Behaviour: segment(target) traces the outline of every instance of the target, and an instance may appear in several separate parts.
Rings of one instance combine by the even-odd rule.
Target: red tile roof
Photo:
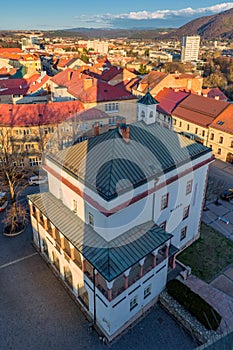
[[[233,134],[233,106],[232,104],[228,104],[227,108],[221,113],[219,115],[210,125],[211,127],[227,133]]]
[[[166,73],[156,71],[152,71],[148,74],[141,80],[140,85],[142,88],[144,84],[145,85],[143,91],[147,91],[149,89],[147,88],[152,89],[164,79],[168,74]]]
[[[119,74],[123,74],[123,69],[121,67],[115,66],[110,66],[108,69],[104,70],[101,76],[101,79],[107,82],[111,81],[113,78]]]
[[[118,87],[112,86],[105,82],[92,78],[92,86],[90,86],[86,90],[84,86],[85,82],[83,81],[79,84],[74,85],[70,87],[69,86],[68,92],[79,99],[80,100],[84,103],[101,102],[107,101],[126,100],[136,99],[136,97],[134,96],[129,92]]]
[[[109,119],[109,115],[103,111],[99,110],[99,109],[94,107],[94,108],[89,109],[84,111],[80,113],[79,118],[81,121],[96,120],[105,119]]]
[[[212,99],[208,99],[202,96],[191,94],[183,100],[174,110],[172,114],[174,117],[178,117],[185,120],[190,122],[196,124],[206,127],[211,124],[214,119],[230,104],[223,101],[219,101]]]
[[[189,94],[188,92],[180,91],[175,91],[171,88],[165,88],[159,92],[155,97],[156,99],[159,103],[157,107],[157,110],[162,113],[164,113],[170,116],[172,112],[177,105],[186,98]]]
[[[69,118],[74,114],[81,113],[84,109],[83,104],[79,101],[70,101],[68,102],[60,102],[44,104],[29,104],[25,105],[5,104],[0,104],[0,126],[32,126],[59,123]]]
[[[23,51],[19,48],[4,48],[0,47],[0,54],[5,53],[23,53]]]
[[[105,82],[90,76],[90,75],[94,75],[86,70],[82,72],[79,70],[74,70],[67,68],[67,69],[59,73],[50,80],[60,86],[66,86],[68,92],[75,97],[85,103],[98,102],[109,101],[122,100],[135,99],[136,97],[126,90],[118,87],[112,86]],[[99,75],[94,74],[95,77]]]
[[[204,97],[213,98],[219,98],[219,100],[227,101],[227,96],[218,88],[209,88],[205,89],[202,89],[202,94]],[[206,95],[208,96],[205,96]]]
[[[140,78],[134,77],[136,78],[132,78],[130,81],[128,80],[123,81],[115,85],[115,87],[119,87],[120,88],[125,89],[130,92],[131,92],[133,88],[137,86],[140,80]]]
[[[50,77],[46,75],[42,76],[39,74],[35,74],[26,79],[25,78],[17,79],[12,79],[0,80],[0,96],[7,95],[24,95],[28,94],[33,93],[41,89],[46,82],[50,79]]]

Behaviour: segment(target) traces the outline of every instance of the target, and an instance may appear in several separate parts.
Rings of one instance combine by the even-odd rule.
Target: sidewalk
[[[233,175],[233,164],[232,164],[225,162],[222,161],[218,159],[215,159],[214,164],[213,166],[219,169],[223,170],[228,173],[232,175]]]
[[[233,204],[229,202],[220,199],[219,202],[220,205],[216,205],[215,202],[207,202],[206,206],[207,210],[203,211],[202,216],[202,221],[209,226],[216,230],[222,234],[227,238],[233,241]],[[219,217],[226,219],[228,223],[226,223],[221,220],[219,220]]]
[[[201,280],[194,275],[190,275],[184,283],[193,291],[199,295],[217,310],[222,317],[222,320],[218,332],[220,334],[233,330],[233,298],[209,284]]]

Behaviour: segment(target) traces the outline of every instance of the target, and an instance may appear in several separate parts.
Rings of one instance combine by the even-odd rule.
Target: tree
[[[148,74],[149,70],[147,69],[146,65],[140,64],[140,66],[138,70],[139,73],[143,75],[146,74]]]
[[[5,225],[5,232],[9,234],[9,235],[13,235],[19,231],[25,226],[26,220],[26,210],[23,206],[18,203],[18,199],[19,195],[22,191],[28,184],[26,176],[27,176],[30,170],[29,169],[27,158],[22,146],[18,143],[16,139],[12,137],[11,132],[11,128],[0,128],[0,161],[1,165],[0,172],[0,181],[1,189],[7,192],[9,196],[9,209],[7,209],[4,221]]]
[[[206,205],[208,201],[218,200],[220,193],[223,191],[224,187],[224,183],[221,179],[217,179],[217,178],[213,176],[209,176],[206,189],[204,206],[204,210],[207,210]]]

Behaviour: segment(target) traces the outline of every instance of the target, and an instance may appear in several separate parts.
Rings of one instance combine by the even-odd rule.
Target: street
[[[99,339],[97,333],[89,331],[89,324],[87,320],[61,283],[48,266],[32,246],[32,233],[30,223],[22,234],[12,238],[2,235],[3,225],[1,225],[0,240],[0,309],[1,313],[0,334],[0,349],[29,350],[43,350],[47,349],[54,350],[85,349],[91,350],[105,349],[106,347]],[[194,340],[157,304],[144,318],[109,346],[113,350],[131,349],[164,350],[188,350],[194,349],[197,345]],[[21,201],[26,203],[26,195],[40,190],[39,186],[27,187],[21,197]],[[4,214],[0,213],[0,221]],[[45,190],[46,186],[40,189]]]

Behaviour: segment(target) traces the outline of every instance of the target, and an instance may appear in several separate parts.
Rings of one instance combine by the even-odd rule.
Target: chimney
[[[98,122],[94,124],[94,136],[98,136],[99,134],[99,123]]]
[[[126,143],[129,143],[130,139],[130,127],[125,125],[125,126],[122,127],[122,137]]]
[[[70,81],[72,77],[73,72],[72,71],[68,71],[68,81]]]
[[[84,91],[85,91],[92,86],[93,86],[93,78],[85,78],[83,82],[84,86]]]

